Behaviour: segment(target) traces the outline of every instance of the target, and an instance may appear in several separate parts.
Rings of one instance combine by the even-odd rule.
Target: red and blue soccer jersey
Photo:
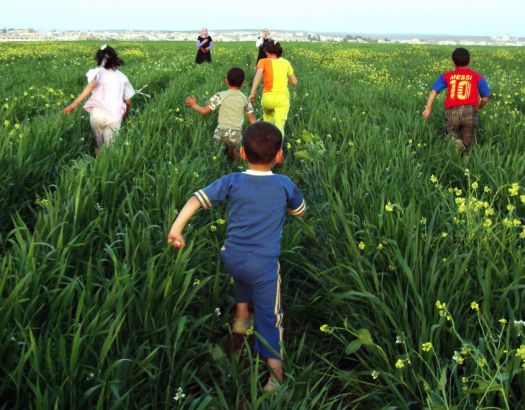
[[[294,216],[300,216],[305,211],[306,205],[300,190],[288,177],[270,172],[260,172],[249,170],[242,173],[232,173],[221,178],[204,188],[194,193],[203,208],[210,208],[216,203],[223,200],[228,200],[229,204],[228,225],[225,246],[229,249],[235,249],[241,252],[252,252],[263,256],[276,257],[280,256],[280,243],[281,233],[287,212]]]
[[[445,100],[445,110],[455,106],[466,105],[478,105],[480,97],[488,97],[490,94],[490,90],[484,77],[475,71],[465,67],[458,67],[456,70],[447,72],[441,75],[431,88],[438,93],[447,87],[447,92]]]

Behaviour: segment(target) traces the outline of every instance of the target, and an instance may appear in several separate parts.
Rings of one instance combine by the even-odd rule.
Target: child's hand
[[[197,101],[195,97],[193,96],[187,96],[185,100],[185,104],[190,107],[192,107],[197,104]]]
[[[183,236],[182,233],[175,231],[170,231],[167,239],[168,243],[174,248],[181,248],[185,247],[185,241]]]
[[[69,115],[76,107],[77,106],[73,103],[64,108],[63,113],[65,115]]]
[[[250,94],[249,96],[249,100],[252,104],[255,100],[255,94]]]
[[[425,109],[422,113],[422,115],[424,119],[428,119],[430,117],[431,111],[430,109],[426,108]]]

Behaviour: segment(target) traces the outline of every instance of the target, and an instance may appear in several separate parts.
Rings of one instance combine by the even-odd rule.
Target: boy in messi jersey
[[[235,67],[230,69],[227,73],[226,82],[228,86],[228,90],[222,91],[217,93],[210,98],[204,107],[199,105],[195,97],[191,95],[185,99],[186,105],[203,115],[207,115],[212,111],[218,110],[218,124],[214,132],[213,137],[214,142],[223,145],[224,152],[232,164],[238,159],[244,116],[246,115],[250,123],[254,123],[257,119],[253,113],[253,108],[247,97],[239,90],[244,84],[245,74],[243,70]]]
[[[478,124],[479,111],[489,100],[490,90],[484,77],[468,67],[470,60],[470,53],[464,48],[456,48],[451,55],[455,70],[440,75],[432,87],[424,110],[421,114],[425,119],[429,118],[435,98],[440,91],[447,88],[445,102],[447,134],[454,138],[454,142],[467,153],[475,143]]]
[[[264,388],[266,392],[277,389],[283,380],[281,343],[283,330],[280,288],[281,281],[279,271],[280,239],[286,213],[299,218],[304,214],[306,206],[300,190],[288,177],[272,173],[271,168],[283,160],[282,143],[282,135],[279,129],[272,124],[265,122],[258,122],[247,127],[243,134],[240,155],[248,164],[248,170],[227,175],[217,180],[203,189],[196,191],[183,207],[172,226],[168,236],[168,242],[178,248],[186,245],[182,233],[189,220],[201,208],[208,209],[222,200],[228,200],[229,206],[227,231],[225,243],[221,251],[221,257],[227,271],[235,280],[236,311],[233,328],[235,333],[246,333],[249,325],[249,317],[248,302],[253,304],[255,316],[255,328],[258,333],[255,347],[257,352],[266,358],[273,374]]]

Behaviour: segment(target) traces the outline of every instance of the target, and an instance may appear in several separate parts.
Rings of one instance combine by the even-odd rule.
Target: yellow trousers
[[[284,138],[284,128],[290,106],[289,95],[282,93],[267,92],[263,94],[262,99],[263,117],[264,121],[272,123],[281,131]]]

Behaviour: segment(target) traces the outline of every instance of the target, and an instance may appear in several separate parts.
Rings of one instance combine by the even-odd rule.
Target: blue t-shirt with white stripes
[[[296,216],[302,216],[305,210],[306,205],[300,190],[289,178],[283,175],[274,174],[270,171],[264,172],[249,170],[241,173],[232,173],[221,178],[204,188],[194,193],[203,208],[208,209],[218,202],[226,199],[229,203],[228,225],[225,246],[244,252],[251,252],[265,256],[280,256],[280,238],[285,219],[286,213]]]

